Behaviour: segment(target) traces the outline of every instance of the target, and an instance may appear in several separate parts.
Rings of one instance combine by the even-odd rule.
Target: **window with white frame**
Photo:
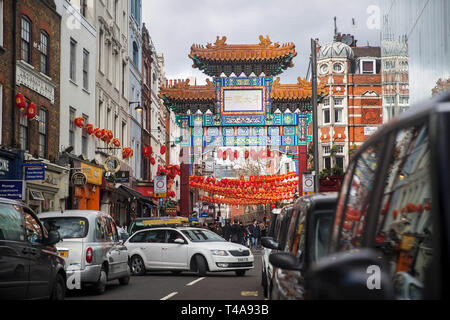
[[[27,16],[23,15],[22,17],[21,26],[21,52],[22,60],[23,60],[28,63],[31,64],[32,58],[31,50],[32,48],[31,44],[32,42],[32,38],[31,21]]]
[[[89,53],[85,48],[83,51],[83,87],[85,90],[89,90]]]
[[[324,159],[324,168],[329,169],[331,169],[331,157],[326,157],[322,158]]]
[[[408,105],[409,103],[409,97],[407,96],[400,96],[399,99],[399,105]]]
[[[344,68],[342,64],[343,63],[335,63],[333,66],[333,71],[339,73],[343,72]]]
[[[337,123],[342,123],[343,121],[343,108],[339,107],[335,107],[334,110],[334,115],[335,117],[334,122]]]
[[[39,112],[39,136],[38,151],[39,157],[43,158],[47,158],[48,156],[48,138],[47,140],[48,134],[48,113],[45,109],[40,109]]]
[[[376,69],[375,60],[361,60],[360,65],[361,74],[374,74],[376,73]]]
[[[83,127],[82,134],[82,153],[86,158],[88,155],[88,134],[87,129],[84,129]],[[87,115],[83,114],[82,116],[84,120],[85,125],[86,124],[89,122],[89,118]]]
[[[323,100],[323,103],[325,107],[330,106],[330,102],[329,98],[327,98]]]
[[[340,145],[336,145],[334,146],[336,150],[337,155],[338,154],[343,154],[344,152],[344,146]]]
[[[74,121],[76,114],[76,109],[75,109],[71,107],[69,109],[69,146],[71,146],[75,148],[75,125]]]
[[[340,168],[343,169],[344,169],[344,157],[335,157],[335,165]]]
[[[77,43],[74,39],[70,39],[70,58],[69,75],[70,79],[75,82],[76,80],[76,51]]]
[[[41,30],[40,47],[40,70],[43,74],[49,75],[49,36],[47,32],[43,30]]]
[[[343,104],[343,98],[334,98],[334,106],[342,106]]]
[[[323,146],[323,153],[324,155],[329,154],[330,154],[331,150],[331,147],[329,146]]]
[[[323,108],[323,123],[325,124],[329,124],[330,122],[330,108]]]

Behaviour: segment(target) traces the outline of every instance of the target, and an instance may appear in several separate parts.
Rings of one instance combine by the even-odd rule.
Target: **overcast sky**
[[[308,69],[311,38],[318,38],[321,45],[332,41],[334,33],[334,23],[333,16],[337,17],[338,32],[354,34],[360,46],[364,46],[368,43],[372,46],[380,46],[380,31],[377,25],[377,8],[381,4],[379,0],[227,0],[143,0],[143,21],[146,25],[158,53],[164,54],[166,79],[185,79],[192,76],[197,77],[197,84],[204,84],[207,76],[192,67],[193,62],[188,57],[192,44],[204,45],[215,42],[217,36],[227,36],[227,44],[259,44],[259,35],[269,35],[271,41],[280,43],[293,42],[296,46],[297,55],[294,59],[295,66],[281,74],[281,83],[295,83],[298,76],[305,77]],[[355,18],[355,26],[352,25],[352,18]]]

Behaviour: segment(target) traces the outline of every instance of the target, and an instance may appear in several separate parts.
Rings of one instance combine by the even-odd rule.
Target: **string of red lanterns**
[[[278,155],[279,157],[283,154],[280,152],[275,153],[275,152],[269,149],[257,151],[252,149],[253,150],[244,150],[243,155],[245,160],[249,159],[250,158],[254,160],[269,158],[273,158]],[[238,150],[234,150],[234,152],[231,148],[227,148],[229,149],[223,150],[219,149],[217,155],[218,158],[223,160],[225,162],[228,158],[231,162],[232,161],[239,159],[240,155],[240,151]]]

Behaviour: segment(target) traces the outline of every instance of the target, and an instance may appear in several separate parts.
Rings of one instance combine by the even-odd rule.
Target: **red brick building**
[[[2,145],[7,147],[25,150],[35,158],[47,159],[54,163],[58,158],[59,148],[60,80],[60,38],[61,16],[57,13],[54,1],[50,0],[19,0],[15,1],[3,1],[3,53],[0,60],[0,84],[2,88],[1,120],[2,124]],[[15,103],[15,97],[18,92],[23,94],[28,104],[32,102],[36,105],[36,118],[28,119],[25,112],[20,112]]]
[[[329,94],[318,107],[319,146],[319,170],[326,168],[330,169],[336,166],[345,170],[349,161],[349,151],[355,146],[361,145],[382,123],[382,90],[381,67],[381,47],[357,46],[353,36],[339,34],[334,42],[321,46],[318,52],[318,81],[327,87]]]

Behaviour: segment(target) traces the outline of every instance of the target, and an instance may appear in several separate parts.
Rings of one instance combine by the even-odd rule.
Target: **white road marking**
[[[178,295],[178,292],[174,292],[160,299],[161,300],[167,300],[176,295],[177,293]]]
[[[200,281],[206,278],[204,277],[202,277],[198,279],[191,282],[187,284],[187,286],[191,286]]]

